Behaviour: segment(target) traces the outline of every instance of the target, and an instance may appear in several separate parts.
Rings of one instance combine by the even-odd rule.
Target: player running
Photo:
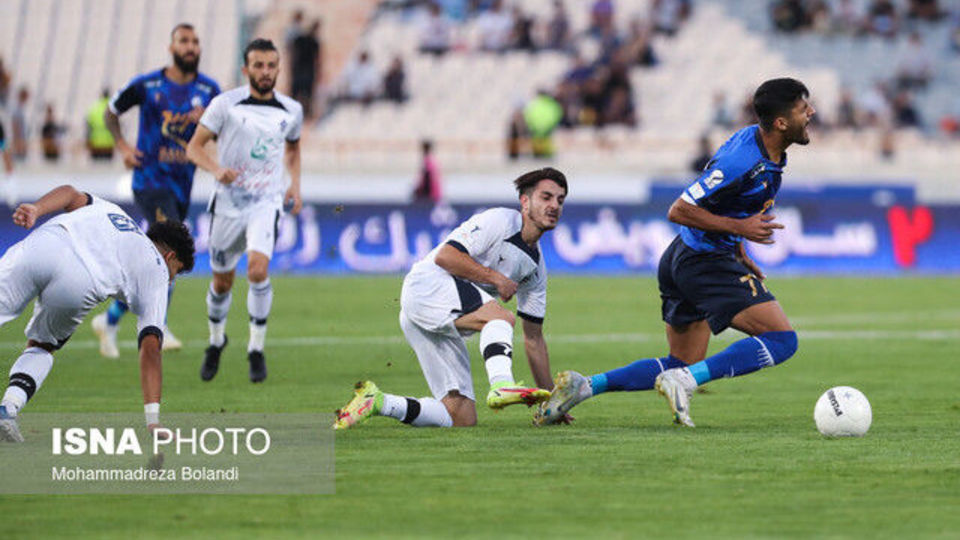
[[[188,212],[195,167],[186,157],[185,148],[204,109],[220,91],[216,81],[197,71],[201,51],[198,37],[192,25],[181,23],[172,29],[169,49],[172,59],[171,65],[136,77],[114,95],[104,115],[105,123],[113,135],[125,165],[133,170],[132,188],[135,202],[150,224],[167,220],[184,221]],[[118,300],[110,306],[107,312],[93,318],[92,325],[100,340],[100,353],[107,358],[119,358],[116,336],[118,323],[128,307]],[[139,124],[136,148],[130,146],[122,135],[118,116],[135,106],[140,107]],[[182,343],[165,327],[164,349],[179,349]]]
[[[17,317],[33,299],[37,299],[33,314],[26,328],[27,347],[10,369],[9,384],[0,404],[0,439],[12,442],[23,442],[16,419],[19,412],[40,387],[52,368],[54,352],[65,344],[89,310],[110,296],[125,302],[138,317],[141,381],[147,426],[153,427],[158,424],[162,377],[161,364],[162,329],[167,309],[167,287],[176,274],[191,271],[194,261],[194,243],[189,231],[179,222],[156,222],[144,234],[133,220],[114,204],[77,191],[72,186],[61,186],[51,191],[32,204],[21,204],[13,213],[14,224],[30,229],[41,216],[60,210],[66,212],[49,220],[7,251],[0,260],[0,326]]]
[[[214,174],[218,184],[208,208],[212,216],[209,245],[213,278],[207,297],[210,340],[201,369],[201,379],[208,382],[217,374],[221,355],[228,342],[225,330],[235,269],[243,253],[247,253],[247,275],[249,283],[247,303],[250,320],[248,348],[249,376],[253,383],[264,381],[267,375],[264,353],[264,343],[273,294],[268,272],[284,202],[292,202],[292,214],[299,214],[302,204],[300,190],[300,152],[299,141],[303,117],[302,107],[293,99],[274,90],[279,70],[279,55],[271,40],[255,39],[245,48],[243,74],[249,78],[249,86],[238,87],[217,97],[203,115],[196,133],[187,147],[187,154],[198,166]],[[218,136],[218,158],[214,159],[204,149],[204,144]],[[284,164],[290,176],[289,188],[284,177]]]
[[[474,426],[477,420],[469,357],[464,336],[480,331],[480,347],[491,388],[487,396],[487,405],[495,410],[518,403],[531,405],[549,398],[552,386],[547,346],[542,331],[546,307],[547,272],[539,247],[539,241],[544,233],[555,228],[561,216],[568,189],[565,176],[555,169],[546,168],[525,173],[514,181],[522,209],[494,208],[475,215],[451,232],[446,241],[414,265],[404,281],[401,294],[400,327],[415,352],[433,396],[417,399],[382,393],[372,381],[358,382],[355,397],[337,413],[334,429],[348,428],[374,415],[388,416],[415,426]],[[517,313],[523,321],[524,343],[529,364],[538,389],[513,381],[512,356],[515,317],[495,300],[493,294],[505,302],[517,295]]]
[[[718,378],[740,376],[784,362],[797,351],[797,336],[779,304],[763,282],[765,276],[744,250],[743,240],[772,245],[774,229],[784,228],[768,212],[779,189],[786,160],[786,149],[792,144],[808,145],[807,127],[815,111],[808,101],[809,91],[800,81],[785,78],[766,81],[754,93],[754,108],[760,123],[738,131],[717,152],[698,179],[684,191],[669,210],[668,218],[681,226],[679,235],[661,257],[658,275],[669,353],[665,358],[646,359],[588,378],[572,370],[558,374],[552,398],[536,410],[534,425],[557,423],[571,408],[588,398],[609,391],[656,390],[667,399],[677,424],[694,427],[690,414],[690,400],[696,387]],[[711,332],[716,334],[731,326],[751,336],[704,360]]]

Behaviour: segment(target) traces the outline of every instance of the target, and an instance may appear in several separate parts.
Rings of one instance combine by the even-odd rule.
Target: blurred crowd
[[[773,25],[779,31],[791,33],[811,31],[823,34],[875,35],[890,38],[894,37],[917,22],[935,22],[948,15],[937,0],[911,0],[901,3],[890,0],[775,0],[770,7],[770,14]]]

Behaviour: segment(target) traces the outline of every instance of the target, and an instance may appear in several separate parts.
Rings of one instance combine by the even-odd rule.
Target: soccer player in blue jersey
[[[133,170],[133,187],[134,200],[150,224],[170,220],[183,222],[188,212],[195,166],[186,156],[186,147],[205,108],[221,89],[212,78],[198,72],[201,50],[198,37],[192,25],[181,23],[173,28],[169,48],[173,64],[134,78],[114,95],[104,116],[106,124],[113,135],[125,165]],[[116,341],[117,325],[128,306],[116,300],[107,311],[91,320],[93,327],[100,339],[100,353],[113,359],[119,356]],[[139,128],[136,147],[131,147],[122,134],[118,116],[135,106],[140,107]],[[164,349],[177,349],[182,345],[165,327]]]
[[[760,123],[739,130],[718,150],[700,175],[671,206],[667,218],[681,226],[679,234],[660,259],[658,278],[669,351],[666,357],[640,360],[623,367],[589,377],[570,370],[558,374],[551,400],[540,404],[533,420],[536,425],[558,423],[572,407],[588,398],[609,391],[631,391],[657,389],[668,401],[676,423],[693,427],[689,403],[697,386],[718,378],[740,376],[784,362],[797,351],[797,336],[779,304],[763,282],[765,276],[744,250],[743,240],[772,245],[774,229],[782,228],[770,213],[786,162],[786,149],[792,144],[808,145],[807,127],[815,112],[808,100],[809,90],[798,80],[784,78],[765,81],[754,93],[754,108]],[[749,335],[709,358],[705,358],[711,332],[716,334],[731,326]]]

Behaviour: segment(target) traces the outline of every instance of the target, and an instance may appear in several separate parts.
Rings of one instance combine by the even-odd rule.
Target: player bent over
[[[167,289],[176,274],[191,271],[194,261],[194,242],[185,226],[178,222],[156,222],[144,234],[133,220],[114,204],[77,191],[72,186],[61,186],[49,192],[33,204],[21,204],[13,214],[14,224],[30,229],[41,216],[60,210],[66,212],[49,220],[7,251],[0,260],[0,326],[19,316],[31,300],[37,298],[33,315],[26,328],[27,347],[11,368],[9,384],[0,404],[0,439],[12,442],[23,442],[16,420],[18,413],[41,386],[53,366],[53,352],[64,345],[89,311],[99,303],[111,297],[123,301],[138,317],[141,381],[147,425],[152,428],[158,425],[162,375],[161,364],[162,331],[168,302]]]
[[[433,396],[417,399],[382,393],[372,381],[358,383],[355,398],[338,412],[334,429],[345,429],[375,415],[389,416],[414,426],[473,426],[477,420],[469,357],[464,336],[480,331],[480,347],[491,388],[487,396],[487,405],[494,410],[518,403],[531,405],[548,398],[552,387],[547,346],[542,331],[546,305],[547,272],[539,247],[540,237],[557,226],[568,190],[565,176],[555,169],[546,168],[526,173],[514,181],[521,205],[521,211],[505,208],[493,208],[473,216],[451,232],[446,241],[413,266],[402,285],[400,323],[403,333],[416,354]],[[512,367],[514,316],[497,302],[492,295],[508,302],[516,293],[517,313],[523,321],[525,351],[538,389],[514,381]]]
[[[693,427],[689,404],[695,387],[718,378],[740,376],[784,362],[797,351],[797,336],[779,304],[763,282],[764,275],[744,250],[743,239],[765,244],[773,244],[772,231],[781,227],[767,211],[773,206],[786,162],[786,148],[795,143],[805,146],[809,141],[807,126],[815,111],[808,101],[808,89],[800,82],[793,79],[775,79],[764,82],[756,91],[753,104],[760,123],[738,131],[717,151],[700,176],[672,205],[667,218],[681,226],[679,235],[661,257],[658,276],[669,354],[662,358],[647,359],[588,378],[572,370],[558,374],[552,398],[536,410],[534,425],[558,423],[572,407],[588,398],[609,391],[656,390],[667,399],[676,423]],[[731,326],[751,336],[704,360],[711,332],[718,333]]]
[[[209,381],[216,375],[222,353],[228,342],[225,330],[236,266],[246,250],[247,256],[249,339],[247,348],[250,380],[255,383],[263,382],[267,376],[264,352],[267,324],[273,296],[268,270],[285,201],[292,202],[292,213],[297,214],[301,210],[299,140],[303,117],[302,106],[292,99],[273,90],[279,71],[279,54],[270,40],[255,39],[245,48],[243,72],[249,79],[249,85],[236,88],[215,97],[201,118],[197,130],[187,147],[187,156],[200,167],[214,174],[218,184],[209,206],[212,217],[210,228],[210,257],[213,279],[207,297],[210,340],[200,374],[202,380]],[[203,147],[216,136],[218,141],[217,159],[212,158]],[[290,175],[289,188],[284,177],[284,164]]]

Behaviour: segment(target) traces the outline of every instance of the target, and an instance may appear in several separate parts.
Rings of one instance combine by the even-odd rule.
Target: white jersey
[[[525,319],[541,323],[545,317],[547,272],[538,244],[534,247],[528,245],[521,239],[522,215],[516,210],[505,208],[494,208],[474,215],[451,232],[446,241],[413,266],[410,275],[424,276],[449,274],[435,263],[435,256],[444,244],[448,244],[468,254],[481,265],[498,271],[518,284],[517,297],[518,315]],[[498,293],[495,287],[489,284],[473,283],[495,297]]]
[[[215,214],[237,217],[257,206],[269,205],[281,208],[287,184],[284,174],[284,162],[285,142],[299,141],[303,118],[302,107],[298,102],[276,91],[271,100],[259,100],[251,97],[249,86],[243,86],[223,93],[213,99],[198,122],[218,136],[218,159],[221,166],[239,171],[239,177],[229,185],[218,183],[210,205]]]
[[[61,214],[47,221],[39,229],[62,227],[68,234],[73,248],[93,280],[93,290],[89,292],[99,301],[113,297],[127,304],[138,317],[138,332],[151,325],[163,329],[167,306],[167,292],[169,281],[169,270],[153,242],[142,232],[134,221],[116,204],[91,196],[91,203],[79,209]]]

